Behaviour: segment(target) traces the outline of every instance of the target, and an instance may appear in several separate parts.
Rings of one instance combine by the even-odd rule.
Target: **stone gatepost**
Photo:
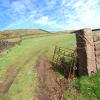
[[[78,62],[79,60],[78,67],[78,72],[79,76],[84,75],[89,75],[90,76],[95,74],[96,72],[96,63],[95,58],[94,45],[92,33],[92,30],[87,28],[85,29],[84,29],[76,31],[77,46]]]

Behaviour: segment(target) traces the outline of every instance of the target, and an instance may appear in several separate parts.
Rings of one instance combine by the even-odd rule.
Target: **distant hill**
[[[100,31],[100,29],[93,29],[93,31]]]
[[[94,28],[93,33],[95,33],[99,35],[100,35],[100,29],[95,29]]]
[[[10,30],[0,31],[0,37],[5,38],[19,37],[23,36],[32,35],[36,35],[45,34],[49,34],[51,33],[45,30],[39,29],[18,29],[16,30]]]
[[[62,34],[70,33],[70,31],[54,31],[51,33]]]

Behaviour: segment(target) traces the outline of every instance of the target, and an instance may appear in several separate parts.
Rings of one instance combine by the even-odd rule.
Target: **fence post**
[[[92,33],[92,30],[87,28],[85,29],[84,29],[76,31],[76,35],[77,45],[77,51],[79,64],[78,67],[78,73],[80,76],[83,75],[89,75],[90,76],[96,73],[96,63],[95,58],[94,45]]]

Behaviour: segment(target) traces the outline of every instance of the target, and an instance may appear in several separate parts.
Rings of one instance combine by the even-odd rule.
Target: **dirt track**
[[[0,84],[0,93],[7,93],[8,92],[16,77],[20,71],[21,70],[21,66],[20,68],[19,66],[15,68],[13,67],[8,67],[7,71],[6,72],[7,76],[5,80],[1,83]],[[26,60],[25,61],[22,66],[26,65],[32,58],[33,57],[37,55],[32,54],[34,55],[32,55]],[[40,52],[40,50],[36,52],[36,54]]]
[[[65,85],[63,85],[61,80],[59,78],[58,80],[55,74],[52,70],[51,67],[52,67],[50,63],[48,62],[47,57],[43,56],[39,56],[38,60],[37,61],[37,66],[36,64],[37,68],[39,77],[39,82],[40,82],[39,86],[39,90],[38,93],[39,91],[38,100],[65,100],[64,97],[64,87],[63,86]]]
[[[9,67],[7,70],[7,78],[1,83],[0,84],[0,93],[4,93],[8,92],[8,91],[12,84],[18,73],[20,69],[21,68],[17,69],[12,68],[14,67]]]

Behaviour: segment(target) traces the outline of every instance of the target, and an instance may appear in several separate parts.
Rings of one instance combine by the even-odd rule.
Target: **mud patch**
[[[38,60],[37,61],[37,66],[36,64],[37,68],[39,77],[39,83],[40,81],[38,92],[39,96],[38,94],[38,100],[65,100],[64,93],[64,89],[65,91],[64,86],[64,82],[62,80],[58,79],[54,72],[53,71],[51,67],[52,67],[50,63],[47,58],[48,57],[43,56],[39,56]]]

